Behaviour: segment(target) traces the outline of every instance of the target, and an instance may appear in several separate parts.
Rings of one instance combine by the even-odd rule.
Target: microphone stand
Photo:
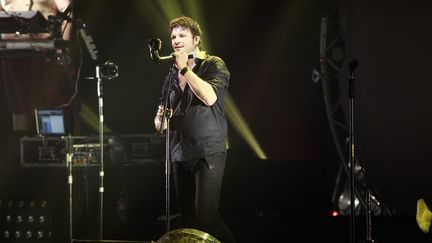
[[[350,171],[350,191],[351,189],[350,198],[350,237],[351,235],[350,242],[355,243],[355,190],[354,192],[355,184],[355,147],[354,124],[354,107],[355,89],[354,74],[354,70],[358,65],[358,60],[352,60],[349,65],[350,73],[349,86],[348,91],[349,89],[349,143],[350,141],[349,151],[350,157],[349,162],[351,170]]]
[[[99,183],[99,191],[100,195],[99,196],[99,240],[103,240],[103,207],[104,185],[104,160],[103,137],[103,123],[104,119],[103,114],[103,92],[102,79],[99,64],[96,68],[97,88],[98,97],[99,111],[99,132],[100,154],[100,160]]]
[[[73,200],[72,202],[73,194],[73,173],[72,175],[73,167],[73,159],[72,161],[73,155],[73,146],[72,137],[69,135],[66,139],[65,137],[66,145],[66,163],[68,176],[67,177],[68,186],[69,200],[68,208],[69,214],[69,232],[68,237],[69,235],[69,241],[67,242],[72,242],[73,234]]]
[[[165,181],[166,213],[166,232],[168,233],[170,230],[170,165],[171,167],[170,158],[170,144],[169,140],[170,132],[170,118],[172,115],[172,111],[169,102],[169,98],[170,90],[172,79],[172,75],[174,68],[174,64],[172,64],[169,72],[168,79],[168,87],[166,92],[166,96],[164,102],[164,109],[161,124],[160,133],[164,132],[162,128],[166,118],[167,129],[166,127],[165,162]],[[162,43],[160,39],[150,39],[148,47],[149,47],[151,57],[155,62],[160,63],[169,62],[175,60],[175,57],[171,55],[169,56],[160,56],[159,51],[161,48],[161,43]],[[187,56],[189,59],[194,58],[193,53]]]
[[[170,230],[170,176],[171,172],[170,167],[171,166],[170,159],[170,118],[172,115],[172,111],[170,106],[169,99],[170,90],[172,79],[172,75],[174,68],[174,64],[172,64],[169,72],[168,79],[168,84],[166,92],[166,96],[164,102],[164,109],[161,124],[160,133],[164,132],[163,131],[163,125],[165,120],[167,125],[165,136],[166,137],[165,142],[165,193],[166,203],[165,207],[166,215],[166,232],[168,233]]]

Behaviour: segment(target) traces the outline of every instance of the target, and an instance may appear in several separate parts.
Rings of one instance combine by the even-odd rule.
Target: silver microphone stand
[[[67,177],[68,187],[69,199],[69,203],[68,207],[69,211],[69,230],[68,234],[69,240],[68,242],[72,242],[73,234],[73,182],[73,173],[72,175],[73,167],[73,141],[71,136],[70,135],[66,137],[65,136],[66,146],[66,155]]]
[[[96,66],[97,90],[98,97],[99,117],[99,134],[100,154],[99,187],[99,240],[103,240],[103,217],[104,195],[104,144],[103,127],[104,123],[103,106],[103,86],[102,82],[104,78],[109,79],[109,80],[118,77],[118,66],[111,61],[107,61],[102,65]]]
[[[100,70],[100,66],[96,66],[97,89],[98,98],[99,122],[99,136],[100,150],[100,154],[99,187],[99,240],[103,240],[103,211],[104,181],[104,160],[103,137],[103,124],[104,120],[103,111],[103,90],[102,79]]]

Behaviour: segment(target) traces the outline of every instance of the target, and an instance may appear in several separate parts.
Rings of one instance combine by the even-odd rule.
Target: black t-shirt
[[[224,112],[224,99],[225,93],[229,85],[230,74],[223,60],[219,57],[207,55],[205,59],[196,59],[196,65],[193,70],[201,79],[209,83],[213,88],[217,96],[217,100],[212,106],[208,107],[197,97],[193,93],[187,84],[182,92],[178,82],[178,70],[174,70],[171,75],[166,76],[162,91],[160,101],[163,105],[168,89],[170,106],[173,110],[173,114],[170,121],[170,151],[171,161],[184,161],[202,157],[218,152],[226,152],[227,124]]]

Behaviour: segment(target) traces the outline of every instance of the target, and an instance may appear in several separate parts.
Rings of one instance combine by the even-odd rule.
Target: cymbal
[[[221,243],[218,240],[209,234],[199,230],[188,228],[184,228],[182,229],[178,229],[171,231],[167,233],[159,239],[156,243]]]

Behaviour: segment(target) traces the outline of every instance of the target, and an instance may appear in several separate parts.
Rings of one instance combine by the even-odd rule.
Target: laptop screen
[[[54,136],[65,135],[65,129],[64,114],[63,110],[59,109],[35,109],[36,125],[38,135],[47,136]]]

